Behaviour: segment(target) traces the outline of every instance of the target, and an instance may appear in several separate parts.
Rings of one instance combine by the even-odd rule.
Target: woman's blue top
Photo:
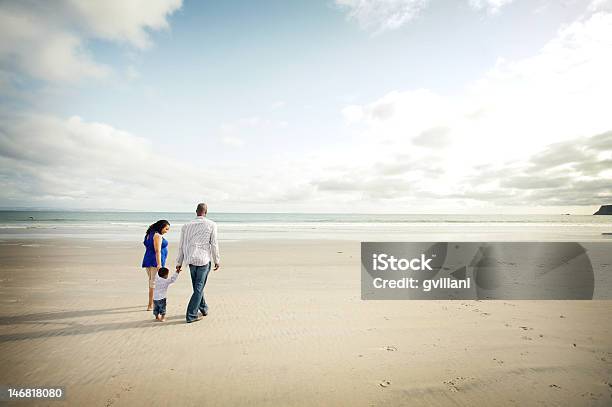
[[[154,245],[154,237],[155,233],[151,233],[150,235],[146,237],[143,243],[146,249],[142,263],[142,267],[156,267],[157,263]],[[162,237],[161,252],[161,266],[165,267],[166,260],[168,253],[168,241]]]

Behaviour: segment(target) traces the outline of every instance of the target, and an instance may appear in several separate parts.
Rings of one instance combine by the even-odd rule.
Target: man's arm
[[[183,249],[185,234],[186,225],[182,225],[184,226],[181,229],[181,235],[179,243],[178,254],[176,262],[176,268],[178,272],[181,268],[184,260],[184,251]]]
[[[210,241],[211,251],[213,259],[214,265],[214,270],[218,270],[220,266],[220,257],[218,244],[217,237],[217,226],[218,225],[214,224],[213,225],[210,237]]]

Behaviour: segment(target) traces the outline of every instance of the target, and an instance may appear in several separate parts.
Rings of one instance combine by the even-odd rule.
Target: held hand
[[[220,268],[220,264],[219,263],[215,263],[214,265],[214,269],[213,270],[215,271],[219,269]]]

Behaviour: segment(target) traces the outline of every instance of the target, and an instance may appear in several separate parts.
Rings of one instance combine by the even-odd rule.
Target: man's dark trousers
[[[206,284],[208,275],[212,264],[210,262],[206,265],[202,266],[189,265],[193,289],[193,293],[187,307],[186,318],[187,322],[195,321],[198,317],[198,309],[203,315],[207,315],[208,307],[204,298],[204,288]]]

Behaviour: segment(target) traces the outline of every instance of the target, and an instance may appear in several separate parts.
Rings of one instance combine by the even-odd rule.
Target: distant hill
[[[593,214],[595,215],[612,215],[612,205],[602,205],[598,211]]]

